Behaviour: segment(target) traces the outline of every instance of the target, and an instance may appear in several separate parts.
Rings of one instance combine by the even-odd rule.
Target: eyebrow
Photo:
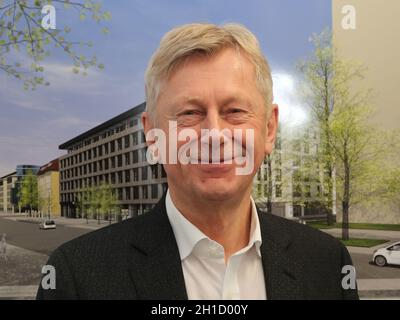
[[[177,105],[189,104],[198,105],[204,105],[205,103],[204,99],[198,96],[184,96],[177,99]],[[248,105],[252,105],[250,100],[244,96],[240,94],[240,95],[231,96],[222,100],[221,105],[222,107],[234,102],[244,103]]]

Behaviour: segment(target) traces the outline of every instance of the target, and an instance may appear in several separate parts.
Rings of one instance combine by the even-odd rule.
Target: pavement
[[[400,266],[390,265],[392,266],[379,267],[374,264],[372,260],[373,252],[378,249],[389,245],[391,242],[400,241],[400,231],[371,230],[357,229],[349,229],[349,236],[352,238],[362,238],[387,240],[389,242],[369,248],[346,246],[352,258],[357,274],[357,282],[359,294],[361,299],[393,299],[400,300]],[[341,237],[341,229],[332,228],[334,229],[322,229],[322,231],[336,237]]]
[[[386,239],[390,241],[400,241],[400,231],[396,231],[376,230],[352,229],[349,229],[349,234],[350,238],[357,238],[380,239]],[[338,228],[333,228],[331,229],[321,229],[321,231],[323,231],[332,235],[333,236],[337,237],[341,237],[342,233],[342,230]]]

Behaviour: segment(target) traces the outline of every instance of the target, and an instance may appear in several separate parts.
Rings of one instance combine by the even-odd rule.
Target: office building
[[[65,217],[76,217],[80,216],[77,203],[82,197],[82,193],[86,187],[99,186],[102,182],[111,185],[115,193],[123,215],[133,216],[147,212],[157,203],[167,186],[166,174],[161,165],[149,165],[146,160],[146,147],[145,138],[141,124],[140,115],[145,109],[145,102],[73,138],[58,147],[62,150],[66,150],[67,154],[60,157],[60,195],[61,215]]]

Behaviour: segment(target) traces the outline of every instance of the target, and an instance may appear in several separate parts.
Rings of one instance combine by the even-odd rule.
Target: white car
[[[379,249],[374,251],[373,256],[373,260],[376,265],[382,267],[388,264],[399,265],[400,265],[400,241],[391,244],[388,246]]]
[[[55,220],[46,220],[41,223],[40,222],[39,228],[42,229],[56,229],[56,225],[54,221]]]

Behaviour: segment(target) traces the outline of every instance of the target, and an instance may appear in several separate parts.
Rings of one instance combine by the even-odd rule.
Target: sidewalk
[[[400,231],[375,230],[353,229],[349,229],[349,234],[351,238],[361,238],[376,239],[380,239],[392,241],[400,241]],[[330,229],[319,229],[322,231],[332,235],[333,236],[337,237],[341,237],[342,231],[341,229],[337,228],[334,228]]]
[[[366,298],[372,299],[377,298],[381,299],[383,298],[396,299],[400,299],[400,279],[358,279],[357,282],[358,287],[359,295],[361,299]]]
[[[109,221],[104,220],[100,220],[100,224],[98,224],[98,221],[94,219],[88,219],[88,221],[85,219],[72,218],[58,217],[53,217],[50,219],[55,221],[56,225],[62,225],[67,227],[82,228],[87,229],[96,230],[109,225]],[[14,221],[24,222],[29,223],[36,223],[38,224],[46,218],[41,218],[27,217],[24,215],[1,215],[0,213],[0,217]],[[111,224],[118,222],[116,221],[112,221]]]

